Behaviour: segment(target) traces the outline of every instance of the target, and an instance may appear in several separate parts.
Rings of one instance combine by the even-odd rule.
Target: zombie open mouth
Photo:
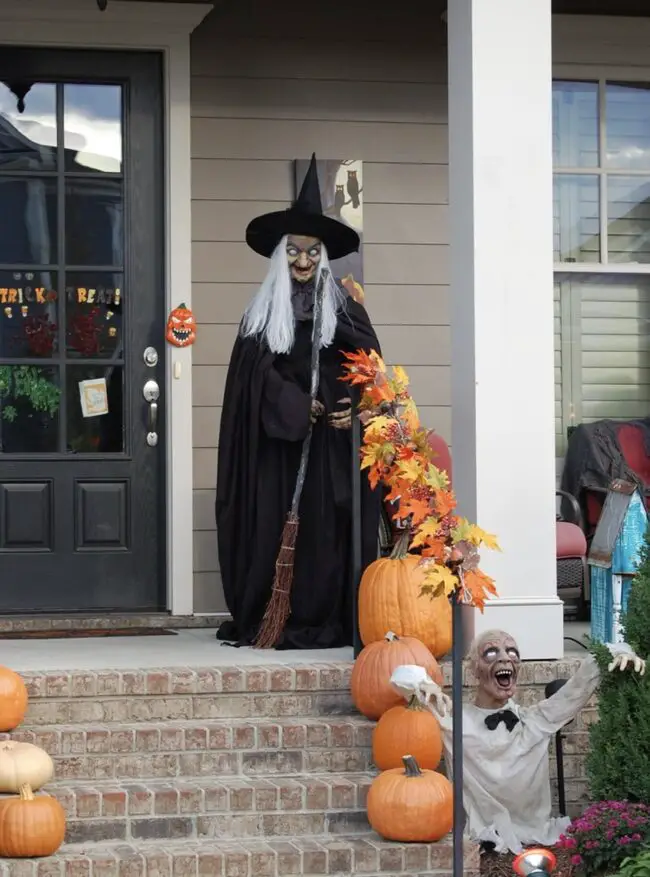
[[[313,267],[309,267],[305,268],[294,267],[294,273],[299,277],[303,277],[308,278],[313,272]]]
[[[495,678],[497,683],[499,687],[506,689],[510,687],[512,683],[514,676],[512,670],[506,669],[500,669],[494,672]]]

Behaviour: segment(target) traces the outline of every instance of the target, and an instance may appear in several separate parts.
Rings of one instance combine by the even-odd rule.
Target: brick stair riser
[[[25,721],[26,728],[58,724],[123,724],[199,720],[299,717],[303,718],[350,714],[354,709],[349,692],[255,694],[145,695],[118,696],[107,698],[76,698],[35,700],[30,703]]]
[[[232,843],[187,843],[180,847],[170,844],[148,844],[146,849],[125,844],[109,849],[65,847],[56,858],[40,861],[0,860],[0,877],[289,877],[294,874],[303,877],[319,877],[323,875],[364,873],[367,877],[412,874],[422,877],[450,875],[452,867],[452,849],[448,841],[437,844],[387,844],[373,835],[368,840],[363,838],[314,840],[298,838],[287,840],[250,841],[244,844]],[[465,854],[465,877],[478,875],[479,863],[477,848],[467,844]]]
[[[160,782],[117,785],[110,783],[95,787],[82,784],[77,786],[51,785],[45,790],[58,799],[63,806],[70,824],[89,821],[97,827],[110,820],[127,821],[164,819],[171,817],[217,816],[227,814],[239,814],[326,813],[332,811],[361,811],[365,809],[368,791],[373,777],[369,774],[349,774],[340,777],[257,779],[217,779],[201,782]]]
[[[216,723],[204,725],[186,723],[182,725],[90,727],[84,730],[76,726],[66,727],[20,728],[11,734],[0,735],[0,739],[11,739],[28,742],[42,747],[54,758],[56,780],[99,780],[189,776],[291,774],[307,772],[336,772],[363,771],[369,767],[373,724],[359,716],[325,721],[301,722],[266,722],[235,724]]]

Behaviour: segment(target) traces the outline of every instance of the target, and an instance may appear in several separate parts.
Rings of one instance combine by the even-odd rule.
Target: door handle
[[[158,401],[160,393],[159,386],[155,380],[148,380],[143,387],[143,395],[145,400],[149,403],[148,412],[148,430],[146,438],[147,444],[151,447],[155,447],[158,442],[157,422],[158,416]]]

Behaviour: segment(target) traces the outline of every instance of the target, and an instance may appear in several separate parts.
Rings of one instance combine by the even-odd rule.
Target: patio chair
[[[568,520],[559,513],[556,519],[556,552],[557,574],[557,592],[569,613],[575,615],[577,620],[588,620],[589,578],[587,560],[587,543],[580,506],[575,497],[562,490],[556,490],[556,496],[561,497],[563,501],[562,505],[564,510],[569,509],[573,520]]]

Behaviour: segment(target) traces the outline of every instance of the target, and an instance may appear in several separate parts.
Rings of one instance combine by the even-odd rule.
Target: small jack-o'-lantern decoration
[[[166,333],[166,340],[175,347],[184,347],[192,345],[196,339],[196,320],[191,310],[183,303],[171,311],[167,324]]]

